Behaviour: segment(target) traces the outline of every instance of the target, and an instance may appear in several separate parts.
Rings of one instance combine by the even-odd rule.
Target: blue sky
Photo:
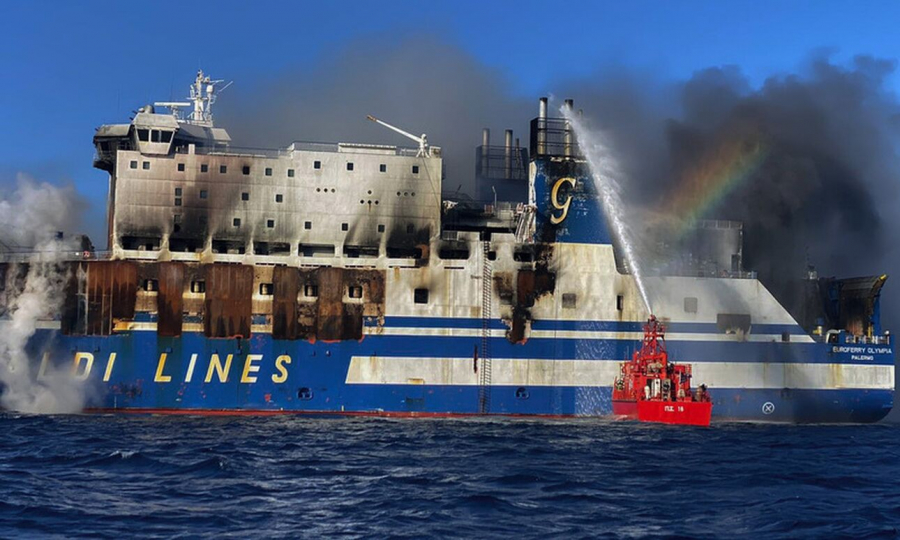
[[[148,101],[181,98],[197,66],[237,84],[275,77],[286,70],[307,71],[349,43],[365,39],[405,40],[414,48],[417,36],[429,35],[457,47],[506,78],[513,95],[535,97],[554,87],[555,80],[597,76],[616,66],[655,74],[662,79],[683,79],[705,67],[738,64],[754,84],[769,75],[791,71],[816,52],[829,51],[837,61],[862,53],[892,59],[899,53],[895,27],[900,18],[900,2],[692,2],[372,2],[44,2],[4,2],[0,8],[0,71],[4,80],[0,87],[0,179],[8,180],[21,171],[50,182],[73,182],[93,206],[85,227],[94,237],[101,234],[107,184],[105,173],[91,168],[93,129],[102,123],[126,122],[131,110]]]

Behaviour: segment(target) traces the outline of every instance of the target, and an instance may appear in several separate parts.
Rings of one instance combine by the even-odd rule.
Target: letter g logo
[[[551,223],[555,225],[560,223],[566,219],[572,199],[572,195],[567,195],[565,201],[561,203],[559,200],[559,189],[563,186],[561,185],[568,183],[573,189],[576,184],[576,180],[571,177],[565,177],[559,179],[554,185],[551,191],[551,203],[554,208],[562,212],[558,215],[551,215]]]

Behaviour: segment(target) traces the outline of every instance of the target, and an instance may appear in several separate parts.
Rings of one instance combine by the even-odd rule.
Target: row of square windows
[[[173,216],[173,224],[177,226],[181,226],[182,220],[180,213]],[[208,216],[202,215],[199,218],[199,225],[206,226],[208,222],[207,217]],[[266,219],[266,228],[275,228],[275,219]],[[242,222],[241,218],[233,218],[233,227],[239,228]],[[304,230],[312,230],[312,221],[304,221]],[[377,233],[385,233],[385,224],[377,224]],[[407,224],[407,233],[411,234],[414,232],[415,228],[413,224]],[[349,231],[349,223],[341,223],[341,231]]]
[[[414,290],[413,298],[415,303],[422,304],[428,303],[428,289],[420,288]],[[347,297],[360,300],[363,296],[363,287],[359,285],[349,285],[347,288]],[[144,279],[142,285],[142,290],[149,292],[159,291],[158,279]],[[191,282],[189,290],[193,293],[206,293],[205,280],[196,280]],[[272,296],[274,293],[274,284],[270,283],[259,283],[259,294],[265,296]],[[312,298],[318,297],[318,286],[314,284],[306,284],[304,287],[304,296]]]
[[[251,174],[251,167],[246,165],[242,167],[242,174],[247,175]],[[150,161],[143,161],[140,166],[144,170],[150,170]],[[200,164],[200,173],[208,173],[208,164]],[[227,174],[227,165],[219,165],[219,174]],[[354,170],[354,162],[346,162],[346,168],[349,172]],[[180,173],[185,171],[185,163],[177,163],[177,169]],[[388,172],[386,164],[379,164],[379,172],[384,173]],[[265,176],[273,176],[273,168],[265,168],[264,172]],[[411,168],[412,174],[419,174],[419,166],[414,164]],[[295,169],[287,169],[287,177],[295,177]],[[129,168],[134,169],[138,169],[138,161],[132,160]],[[314,161],[313,166],[314,169],[321,169],[321,161]]]

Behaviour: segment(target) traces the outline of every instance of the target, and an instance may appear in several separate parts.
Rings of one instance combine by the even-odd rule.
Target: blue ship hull
[[[405,358],[471,358],[475,337],[367,335],[361,341],[319,342],[274,340],[268,333],[255,334],[249,339],[208,339],[201,333],[187,333],[177,338],[161,338],[153,331],[129,331],[109,336],[75,337],[44,330],[32,341],[35,354],[44,351],[53,363],[75,362],[75,372],[84,377],[90,389],[88,408],[100,411],[171,413],[306,413],[423,416],[479,415],[479,384],[431,384],[425,379],[411,378],[402,385],[390,380],[363,382],[349,380],[354,359]],[[714,420],[797,422],[874,422],[886,416],[893,404],[893,390],[874,388],[746,388],[711,385]],[[729,359],[725,366],[760,365],[769,370],[812,365],[893,366],[893,352],[886,346],[868,348],[874,354],[861,356],[824,343],[669,341],[670,355],[693,363],[696,373],[706,364]],[[602,416],[611,414],[611,380],[604,384],[558,385],[492,384],[489,389],[490,402],[485,414],[539,416]],[[505,338],[493,338],[491,347],[495,358],[526,360],[541,359],[562,363],[571,358],[614,365],[629,356],[636,342],[622,339],[530,339],[526,345],[510,344]],[[448,324],[449,319],[389,320],[394,326],[418,323],[424,327]],[[593,328],[607,324],[623,330],[622,323],[576,323],[577,328]],[[459,327],[473,326],[481,320],[456,320]],[[473,372],[478,361],[471,359]]]

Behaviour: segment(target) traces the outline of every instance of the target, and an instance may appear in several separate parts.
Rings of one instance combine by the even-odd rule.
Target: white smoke
[[[4,292],[0,297],[0,309],[3,313],[0,323],[0,408],[29,413],[77,413],[84,407],[86,396],[84,384],[72,377],[71,366],[58,367],[40,352],[29,354],[29,343],[41,321],[49,320],[61,311],[68,279],[68,266],[61,263],[65,254],[74,252],[77,248],[72,241],[57,237],[57,231],[70,230],[77,222],[77,216],[83,205],[73,187],[57,187],[19,174],[15,191],[3,193],[0,202],[0,255],[15,262],[8,267]]]

